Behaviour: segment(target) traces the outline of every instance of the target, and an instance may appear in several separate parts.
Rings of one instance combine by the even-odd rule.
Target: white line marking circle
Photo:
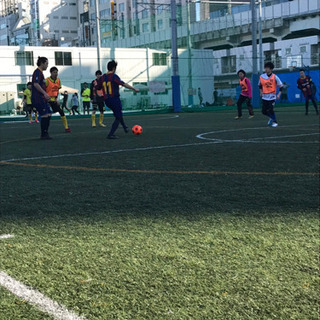
[[[0,235],[0,240],[3,239],[13,238],[15,236],[11,234],[2,234],[4,235]]]
[[[20,282],[16,280],[4,272],[0,270],[0,285],[5,288],[16,296],[28,302],[40,310],[52,316],[57,320],[86,320],[86,318],[79,316],[74,313],[70,311],[64,306],[56,302],[45,296],[37,290],[27,286]]]
[[[254,128],[247,128],[233,129],[213,131],[202,133],[197,135],[196,138],[203,140],[210,141],[218,143],[266,143],[271,144],[269,143],[278,144],[300,144],[319,143],[319,140],[309,141],[304,141],[282,140],[278,140],[276,139],[291,138],[299,137],[312,136],[319,135],[319,132],[313,133],[296,134],[288,135],[277,136],[259,137],[247,139],[226,139],[214,137],[206,137],[209,135],[243,131],[254,130],[259,130],[263,129],[272,130],[268,127],[256,127]],[[284,126],[281,128],[296,127],[298,126]],[[274,129],[277,130],[279,129]]]

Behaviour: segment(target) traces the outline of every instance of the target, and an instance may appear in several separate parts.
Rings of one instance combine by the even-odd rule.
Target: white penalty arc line
[[[33,157],[23,158],[15,158],[7,160],[1,160],[0,163],[1,165],[1,161],[8,162],[23,161],[30,160],[34,160],[51,159],[55,158],[72,157],[84,156],[95,155],[100,155],[117,153],[128,152],[145,151],[159,149],[175,148],[182,147],[195,146],[199,146],[219,143],[221,142],[213,141],[208,142],[196,143],[195,143],[171,145],[155,146],[151,147],[145,147],[129,149],[110,150],[106,151],[98,152],[76,153],[72,154],[65,154],[46,156]]]
[[[33,305],[41,311],[50,315],[57,320],[89,320],[81,316],[79,316],[74,313],[70,311],[65,307],[43,295],[43,294],[36,290],[31,288],[16,280],[4,272],[0,270],[0,285],[5,288],[16,296],[28,302]]]
[[[267,139],[273,139],[292,138],[297,137],[310,136],[319,135],[319,132],[315,133],[298,134],[278,136],[262,137],[246,139],[230,139],[212,138],[208,138],[204,136],[215,134],[242,131],[250,130],[265,129],[271,129],[267,127],[257,127],[255,128],[245,128],[228,130],[221,130],[202,133],[197,135],[196,138],[203,140],[219,143],[258,143],[281,144],[300,144],[319,143],[319,141],[294,141],[290,140],[282,141],[273,141]],[[290,126],[284,126],[281,128],[296,127],[296,125]]]
[[[22,161],[35,160],[52,159],[68,157],[76,157],[98,155],[102,155],[118,153],[144,151],[165,149],[172,148],[178,148],[194,146],[200,146],[213,144],[234,143],[240,142],[241,143],[250,143],[287,144],[300,144],[317,143],[320,141],[275,141],[269,140],[265,141],[257,140],[253,140],[260,138],[244,139],[231,140],[217,139],[213,139],[202,137],[205,135],[217,133],[221,133],[239,131],[249,130],[264,129],[270,129],[265,127],[259,127],[255,128],[246,128],[231,130],[221,130],[204,133],[198,135],[195,137],[204,140],[208,140],[205,142],[192,143],[182,144],[166,145],[158,146],[144,147],[128,149],[124,149],[112,150],[97,152],[88,152],[67,154],[63,154],[44,156],[31,157],[19,158],[15,158],[4,160],[0,160],[1,165],[1,161],[6,162],[11,162]],[[281,128],[288,127],[300,127],[296,125],[290,126],[284,126]],[[303,134],[302,136],[311,135],[309,134]],[[287,135],[282,137],[289,137]]]
[[[13,238],[15,236],[11,234],[2,234],[4,235],[0,235],[0,240],[5,239]]]

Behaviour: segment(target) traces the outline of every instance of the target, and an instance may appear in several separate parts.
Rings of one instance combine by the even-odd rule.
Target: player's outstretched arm
[[[137,89],[126,83],[124,83],[123,86],[128,89],[135,91],[135,92],[139,92],[139,89]]]

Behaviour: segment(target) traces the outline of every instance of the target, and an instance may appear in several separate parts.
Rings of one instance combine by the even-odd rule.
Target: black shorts
[[[104,111],[104,99],[102,98],[98,99],[100,98],[96,98],[92,105],[93,107],[93,111],[97,111],[98,108],[100,112],[103,113]]]
[[[54,114],[55,113],[60,112],[61,110],[60,105],[55,101],[49,101],[49,104]]]
[[[262,113],[265,114],[271,113],[272,115],[274,112],[275,100],[263,100],[262,98]]]
[[[32,104],[27,104],[26,106],[26,110],[24,111],[30,112],[28,113],[35,112],[37,111],[35,107],[34,108]]]

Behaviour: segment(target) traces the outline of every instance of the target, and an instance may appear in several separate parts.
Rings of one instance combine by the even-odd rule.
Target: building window
[[[166,66],[167,64],[167,57],[166,53],[153,53],[152,58],[153,56],[153,65],[158,66]]]
[[[58,65],[72,65],[72,59],[71,52],[55,52],[55,64]]]
[[[318,44],[314,44],[312,45],[311,46],[311,65],[318,65],[320,60],[320,45]]]
[[[63,20],[67,20],[69,18],[66,16],[62,16],[61,19]]]
[[[15,51],[15,61],[16,65],[22,66],[27,65],[34,65],[33,52],[34,51]]]
[[[148,10],[146,9],[145,8],[142,12],[142,18],[147,18],[148,16]]]
[[[119,12],[124,12],[125,7],[124,4],[125,3],[120,3],[119,6]]]
[[[77,17],[70,17],[70,20],[77,20]]]
[[[107,0],[99,0],[99,4],[107,3]]]
[[[144,32],[148,32],[149,30],[149,24],[148,23],[144,23],[143,25],[142,23],[142,31]]]
[[[107,13],[108,13],[106,9],[105,10],[101,10],[100,13],[100,18],[106,18],[107,17]]]
[[[163,20],[159,20],[157,21],[158,29],[159,30],[163,29]]]
[[[286,48],[285,50],[285,54],[288,55],[292,54],[291,53],[291,48]]]
[[[163,11],[163,5],[159,5],[157,8],[157,13],[158,15],[162,13]]]
[[[300,46],[300,53],[306,53],[307,51],[307,50],[306,46]]]
[[[95,0],[90,0],[90,7],[94,7],[95,5]]]
[[[229,56],[223,57],[221,59],[222,69],[222,73],[232,73],[236,72],[236,57],[234,54],[233,56]]]
[[[270,61],[274,63],[275,68],[281,68],[282,66],[282,60],[280,56],[279,55],[279,50],[269,50],[264,52],[265,56],[265,62],[270,62]]]

